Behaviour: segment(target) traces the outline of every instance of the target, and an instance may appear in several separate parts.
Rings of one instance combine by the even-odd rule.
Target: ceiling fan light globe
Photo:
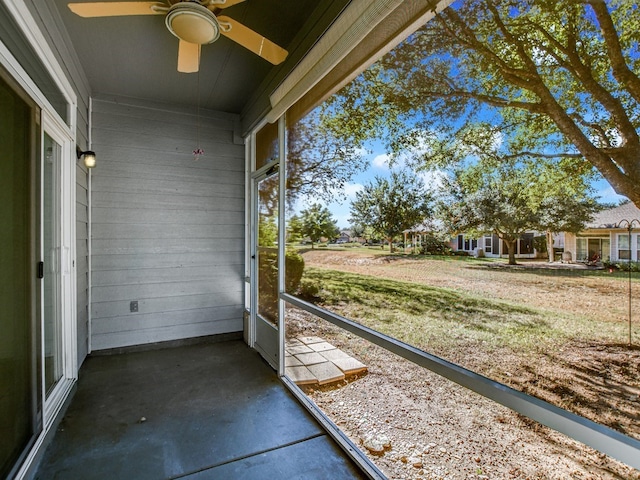
[[[190,43],[202,45],[212,43],[218,39],[220,35],[220,28],[217,20],[215,16],[211,11],[199,4],[188,2],[174,4],[167,14],[165,21],[167,27],[171,33],[180,39]]]

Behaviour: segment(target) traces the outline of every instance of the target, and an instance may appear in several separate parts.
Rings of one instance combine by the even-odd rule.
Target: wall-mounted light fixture
[[[84,165],[89,169],[94,168],[96,164],[96,157],[95,152],[91,151],[81,151],[79,147],[77,147],[76,150],[78,160],[84,156]]]

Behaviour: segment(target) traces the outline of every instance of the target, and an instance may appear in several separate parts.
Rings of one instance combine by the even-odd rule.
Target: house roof
[[[425,219],[422,223],[415,226],[409,229],[404,230],[403,233],[433,233],[431,232],[442,230],[442,223],[436,219]]]
[[[620,206],[602,211],[597,214],[596,215],[593,220],[586,225],[586,229],[600,229],[623,228],[627,228],[627,222],[632,222],[635,218],[640,228],[640,209],[631,202],[620,205]]]

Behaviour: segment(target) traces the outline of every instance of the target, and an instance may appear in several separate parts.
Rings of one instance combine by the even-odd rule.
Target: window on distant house
[[[629,234],[618,234],[618,259],[623,260],[631,260],[630,238]]]
[[[586,260],[588,257],[588,246],[586,238],[576,238],[576,260],[579,261]]]

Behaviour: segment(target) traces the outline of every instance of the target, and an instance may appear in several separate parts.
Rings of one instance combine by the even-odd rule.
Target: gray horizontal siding
[[[120,347],[168,341],[178,339],[205,336],[223,332],[239,332],[243,329],[241,314],[231,319],[219,319],[216,323],[216,328],[213,333],[209,322],[182,324],[177,324],[162,327],[156,326],[130,331],[115,331],[108,333],[93,336],[93,350],[100,350],[112,348],[114,344]]]
[[[188,253],[183,252],[177,253],[164,253],[160,256],[156,254],[149,253],[127,254],[112,255],[108,254],[92,255],[92,263],[93,271],[118,270],[125,268],[137,269],[143,268],[175,267],[177,268],[189,266],[215,266],[228,262],[228,264],[239,264],[243,262],[243,254],[241,250],[231,252],[215,250],[217,251]]]
[[[215,267],[179,267],[144,269],[133,269],[101,271],[94,271],[92,278],[92,285],[96,287],[100,286],[154,284],[174,281],[178,277],[184,278],[187,281],[211,281],[220,277],[223,281],[227,278],[237,276],[242,269],[242,264],[236,265],[223,265]]]
[[[193,309],[202,309],[219,307],[224,306],[237,306],[241,299],[242,291],[233,291],[228,289],[218,293],[209,293],[197,295],[183,295],[172,297],[148,298],[139,302],[139,309],[141,314],[153,314],[169,312],[182,311],[185,305],[189,305]],[[123,301],[93,302],[92,310],[92,314],[98,318],[125,317],[129,314],[130,303],[124,299]]]
[[[220,238],[226,238],[237,239],[244,231],[242,225],[229,225],[226,229],[222,230],[216,225],[182,225],[178,229],[174,225],[156,224],[143,224],[108,224],[94,225],[93,235],[105,239],[144,239],[151,238],[156,239],[163,238],[167,239],[174,238],[188,238],[193,239],[200,235],[205,239]],[[216,250],[219,250],[219,245],[216,245]]]
[[[238,331],[242,329],[244,218],[244,147],[234,143],[237,117],[205,111],[198,120],[193,113],[128,99],[111,101],[104,98],[94,101],[93,130],[93,147],[99,159],[92,179],[92,348],[97,350]],[[206,154],[196,161],[192,153],[198,138]],[[138,312],[130,312],[130,301],[138,301]]]
[[[181,280],[177,280],[173,282],[132,284],[116,285],[108,285],[92,288],[92,301],[95,302],[146,300],[145,299],[196,295],[199,294],[219,294],[229,291],[240,291],[232,285],[229,277],[225,275],[217,278],[211,278],[206,281],[198,280],[191,281]],[[185,304],[185,310],[189,310],[191,305]]]
[[[97,240],[94,234],[93,241],[93,250],[102,254],[139,254],[152,253],[156,254],[177,253],[192,253],[201,252],[203,253],[217,251],[232,252],[240,250],[243,247],[238,239],[202,238],[202,235],[195,239],[187,238],[168,238],[114,239]],[[160,258],[155,261],[161,261]]]
[[[211,181],[207,183],[203,182],[195,183],[193,181],[172,179],[166,180],[151,180],[147,178],[142,182],[133,178],[122,177],[117,179],[105,175],[99,176],[92,181],[92,194],[103,192],[112,193],[146,193],[170,195],[178,194],[188,188],[189,194],[194,197],[206,197],[211,195],[214,190],[217,195],[232,197],[238,197],[242,198],[244,195],[244,186],[237,184],[227,184]],[[211,187],[215,185],[215,190]]]
[[[77,326],[78,365],[81,365],[88,353],[89,339],[89,320],[88,287],[89,268],[88,263],[88,226],[87,221],[88,203],[87,174],[84,166],[76,166],[76,173],[76,276],[77,284],[76,288],[77,294],[76,302],[77,320]]]
[[[192,310],[189,318],[189,322],[185,322],[181,311],[173,312],[156,312],[149,314],[142,313],[131,317],[122,316],[109,318],[104,318],[94,324],[93,327],[97,335],[103,334],[107,335],[117,332],[121,333],[130,331],[131,332],[148,329],[164,328],[168,327],[209,323],[212,317],[230,320],[234,318],[241,318],[241,309],[236,305],[230,306],[218,306],[210,308],[196,309]]]

